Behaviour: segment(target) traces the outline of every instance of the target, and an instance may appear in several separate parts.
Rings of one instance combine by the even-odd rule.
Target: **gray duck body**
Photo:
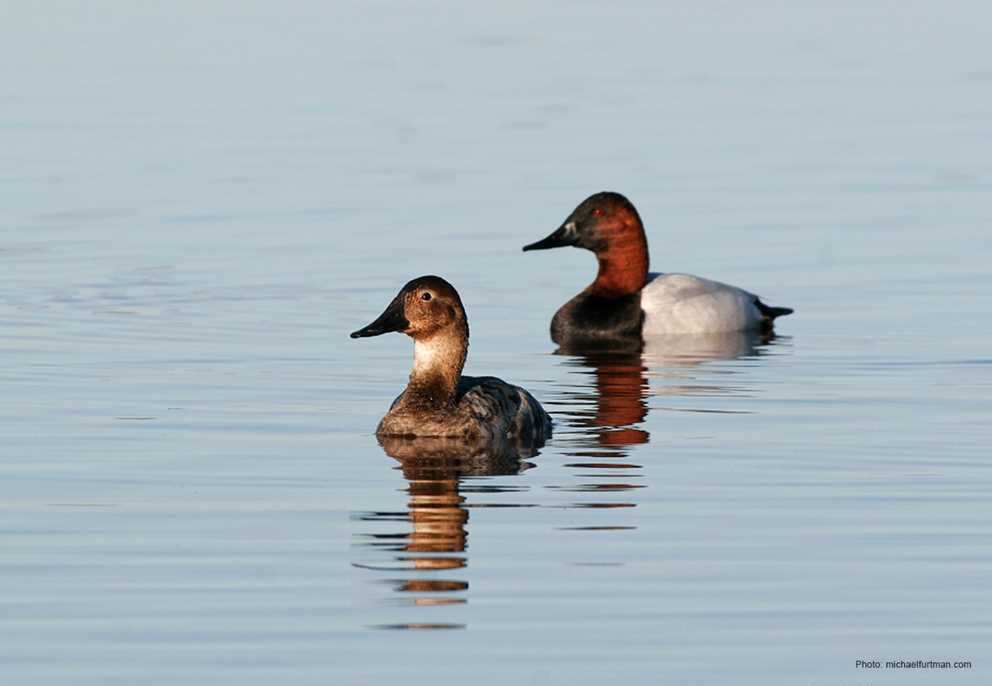
[[[491,376],[478,377],[460,376],[454,398],[449,403],[436,403],[431,396],[423,397],[409,387],[395,399],[387,413],[380,422],[376,432],[378,436],[428,436],[459,437],[473,440],[505,437],[531,442],[542,442],[551,436],[552,427],[551,418],[536,399],[527,390]]]

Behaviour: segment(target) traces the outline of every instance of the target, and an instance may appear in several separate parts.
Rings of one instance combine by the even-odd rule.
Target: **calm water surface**
[[[684,12],[647,3],[480,7],[333,4],[105,7],[63,3],[7,7],[0,25],[0,322],[2,326],[0,622],[5,684],[344,683],[488,683],[897,684],[985,684],[990,682],[992,517],[989,229],[992,182],[992,75],[985,5],[757,3],[745,11],[715,4]],[[691,271],[744,286],[798,312],[780,323],[778,338],[659,342],[641,356],[558,356],[546,333],[553,310],[592,279],[593,259],[577,250],[522,255],[520,246],[548,234],[584,196],[607,187],[630,195],[647,223],[654,270]],[[499,375],[529,388],[556,417],[556,436],[536,455],[466,455],[435,445],[428,453],[375,441],[374,426],[405,381],[413,351],[401,335],[352,342],[346,333],[370,321],[411,276],[441,273],[460,289],[474,332],[467,373]],[[856,670],[856,659],[972,660],[971,670]]]

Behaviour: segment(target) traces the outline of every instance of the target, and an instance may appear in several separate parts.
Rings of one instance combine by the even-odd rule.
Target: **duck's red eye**
[[[595,217],[602,217],[605,213],[603,209],[598,207],[592,211],[592,215]]]

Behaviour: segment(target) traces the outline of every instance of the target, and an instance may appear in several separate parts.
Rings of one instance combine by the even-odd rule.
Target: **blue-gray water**
[[[992,593],[990,230],[992,74],[984,3],[707,3],[690,10],[646,4],[518,3],[489,8],[451,3],[170,3],[157,6],[66,2],[9,4],[0,11],[0,333],[3,393],[0,403],[0,627],[4,684],[292,684],[471,683],[916,684],[989,684]],[[603,360],[554,355],[546,325],[555,309],[592,278],[593,258],[575,249],[522,255],[519,246],[547,235],[585,195],[606,188],[627,193],[647,222],[653,269],[692,272],[743,286],[798,312],[781,323],[777,340],[706,359],[690,350],[663,349],[643,358]],[[406,380],[412,345],[400,335],[352,342],[345,334],[373,319],[406,280],[422,273],[441,273],[460,289],[474,331],[467,373],[495,374],[528,387],[557,418],[556,437],[521,469],[453,470],[394,461],[372,436],[377,421]],[[858,659],[972,660],[971,670],[866,670]]]

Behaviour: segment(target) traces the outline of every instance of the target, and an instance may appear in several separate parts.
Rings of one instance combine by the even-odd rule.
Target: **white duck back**
[[[740,288],[688,274],[648,274],[648,282],[641,292],[641,307],[645,314],[643,336],[679,334],[694,334],[753,330],[761,328],[764,317],[756,304],[757,296]]]

